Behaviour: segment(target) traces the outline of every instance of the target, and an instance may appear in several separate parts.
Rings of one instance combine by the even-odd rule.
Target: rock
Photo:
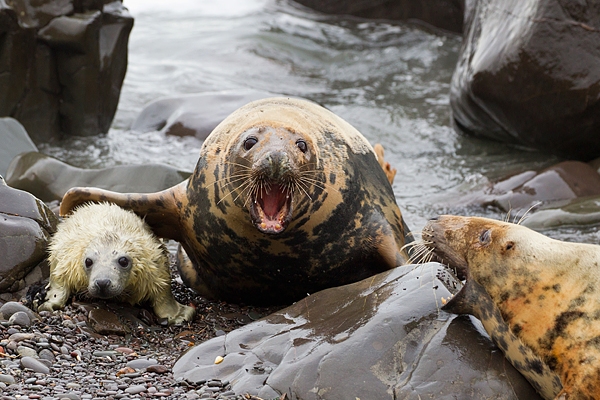
[[[231,390],[237,393],[249,393],[264,398],[275,398],[284,393],[303,393],[303,400],[323,398],[335,399],[450,398],[495,398],[499,392],[507,399],[539,399],[533,388],[506,360],[487,336],[481,334],[481,327],[475,328],[471,319],[440,312],[441,298],[451,296],[443,282],[451,286],[459,284],[447,275],[440,280],[432,275],[446,272],[440,264],[431,263],[417,266],[412,265],[400,267],[353,284],[325,290],[305,298],[289,307],[222,336],[214,338],[193,348],[182,356],[173,367],[174,378],[194,383],[216,379],[231,382]],[[217,356],[224,357],[223,363],[215,365],[214,361]]]
[[[126,366],[134,369],[139,370],[150,367],[150,366],[154,366],[158,364],[158,361],[155,359],[142,358],[138,358],[130,361],[126,364]]]
[[[18,325],[22,327],[29,327],[31,324],[31,319],[30,319],[28,314],[24,312],[20,311],[15,313],[10,317],[8,321],[10,325]]]
[[[12,117],[20,121],[35,141],[43,141],[62,136],[61,132],[68,135],[91,135],[107,131],[115,113],[127,64],[127,41],[134,22],[120,1],[99,1],[45,0],[37,1],[26,0],[10,2],[1,2],[0,8],[0,87],[5,88],[0,93],[0,115]]]
[[[49,374],[50,372],[50,368],[38,360],[32,357],[26,357],[28,356],[21,358],[21,367],[24,368],[28,368],[38,373]]]
[[[296,2],[321,12],[332,14],[343,14],[352,15],[364,18],[395,20],[419,20],[436,27],[453,32],[461,33],[463,29],[464,0],[355,0],[351,1],[341,0],[295,0]]]
[[[514,212],[528,210],[533,207],[533,211],[545,206],[550,206],[554,204],[563,204],[567,201],[595,196],[600,196],[600,174],[588,164],[577,161],[564,161],[539,171],[528,170],[505,178],[482,189],[450,201],[456,205],[477,204],[477,205],[497,207],[506,212]]]
[[[525,218],[522,224],[532,229],[539,231],[547,229],[553,229],[566,226],[571,227],[575,226],[580,227],[585,225],[592,226],[600,223],[600,196],[591,196],[570,201],[553,203],[542,207],[529,215]]]
[[[23,152],[37,151],[37,148],[31,140],[24,127],[16,120],[12,118],[0,118],[0,176],[6,176],[9,164],[14,157]]]
[[[17,302],[8,302],[0,307],[0,319],[9,319],[14,313],[21,312],[26,313],[30,320],[39,319],[39,317],[30,309],[21,303]]]
[[[46,360],[52,363],[54,363],[56,362],[56,358],[51,350],[46,349],[42,349],[39,353],[39,358],[42,360]]]
[[[12,292],[20,289],[24,285],[23,278],[46,257],[46,245],[51,234],[55,231],[58,220],[52,212],[43,202],[26,192],[12,188],[6,185],[5,181],[0,176],[0,260],[0,292],[7,291]]]
[[[487,0],[489,1],[466,1],[464,40],[457,67],[452,79],[450,100],[455,126],[461,132],[549,152],[568,158],[585,161],[600,156],[600,69],[596,67],[600,61],[600,2],[585,3],[565,0]]]
[[[2,374],[0,374],[0,382],[2,382],[8,384],[13,384],[16,382],[14,376],[10,375]]]
[[[124,390],[126,391],[125,392],[129,394],[138,394],[146,391],[146,386],[144,385],[133,385]]]
[[[220,122],[238,108],[252,101],[273,96],[272,93],[247,90],[249,91],[228,91],[210,92],[172,97],[164,97],[147,104],[131,126],[131,130],[141,132],[159,131],[165,134],[179,136],[194,136],[203,141]]]
[[[36,350],[26,346],[18,346],[16,350],[18,355],[22,357],[30,357],[37,358],[37,352]]]
[[[154,373],[159,374],[164,374],[168,372],[168,368],[166,366],[162,365],[151,365],[147,367],[146,368],[146,372]]]
[[[43,201],[48,202],[61,199],[66,191],[74,186],[87,187],[96,187],[119,192],[133,192],[146,193],[160,191],[175,185],[188,178],[191,173],[178,170],[172,167],[160,164],[126,165],[97,169],[86,169],[74,167],[52,157],[36,152],[28,152],[15,157],[9,166],[6,178],[7,183],[13,187],[30,192]]]
[[[123,336],[129,333],[129,329],[123,324],[122,324],[117,315],[110,311],[103,309],[94,309],[89,312],[88,318],[90,327],[97,333],[103,335],[116,335]]]

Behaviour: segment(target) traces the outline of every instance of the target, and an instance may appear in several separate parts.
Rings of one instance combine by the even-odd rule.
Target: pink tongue
[[[277,216],[281,207],[279,200],[280,194],[279,187],[275,186],[269,190],[269,193],[263,192],[262,201],[262,207],[264,212],[266,216],[273,218]]]
[[[271,217],[275,217],[279,211],[279,203],[277,200],[277,196],[274,196],[268,195],[264,197],[263,198],[263,210],[267,216]]]

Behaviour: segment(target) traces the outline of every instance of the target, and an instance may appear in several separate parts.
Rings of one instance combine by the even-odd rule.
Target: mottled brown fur
[[[354,128],[333,113],[313,103],[300,99],[272,98],[253,102],[239,109],[219,124],[204,142],[196,168],[190,180],[163,192],[151,194],[121,194],[87,188],[72,188],[63,199],[61,214],[67,213],[80,202],[103,200],[114,202],[143,216],[158,236],[179,240],[188,257],[180,256],[180,271],[184,282],[205,296],[254,303],[286,303],[325,288],[353,282],[403,263],[409,258],[403,247],[407,230],[390,184],[390,175],[383,172],[387,164],[377,156],[367,140]],[[281,194],[275,202],[261,204],[271,190]],[[277,210],[265,217],[267,209]]]
[[[497,306],[510,330],[560,377],[563,388],[557,397],[571,399],[600,399],[600,246],[557,241],[518,225],[483,218],[469,217],[443,216],[429,222],[423,230],[423,238],[442,261],[463,270],[469,280],[473,280],[483,287]]]

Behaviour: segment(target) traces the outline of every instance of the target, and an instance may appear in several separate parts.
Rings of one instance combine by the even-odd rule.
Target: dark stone
[[[238,108],[252,101],[273,96],[271,93],[247,90],[249,91],[221,91],[161,98],[147,104],[131,126],[131,130],[141,132],[159,131],[165,134],[177,136],[194,136],[203,141],[221,121]]]
[[[298,3],[324,13],[333,14],[343,14],[352,15],[364,18],[396,20],[419,20],[435,27],[462,34],[463,28],[463,19],[465,0],[343,0],[294,0]]]
[[[37,146],[32,142],[24,128],[18,121],[12,118],[0,118],[0,176],[6,176],[9,165],[12,159],[20,153],[32,151],[37,151]]]
[[[482,335],[469,318],[450,315],[440,310],[440,297],[450,297],[449,290],[433,275],[445,271],[439,263],[399,267],[353,284],[321,291],[265,318],[196,346],[182,356],[173,367],[174,378],[194,383],[214,379],[231,382],[231,389],[236,393],[249,393],[264,398],[275,398],[284,393],[293,393],[295,398],[304,400],[325,398],[330,399],[461,398],[496,398],[500,392],[504,399],[540,399],[531,386],[506,360],[487,336]],[[451,276],[444,276],[443,281],[453,283]],[[224,357],[222,362],[215,364],[216,356]]]
[[[21,289],[15,286],[34,268],[45,258],[47,243],[51,234],[55,232],[58,220],[52,212],[43,202],[26,192],[12,188],[6,185],[5,181],[0,176],[0,261],[0,291],[12,291]]]
[[[572,159],[587,160],[600,156],[600,69],[596,67],[600,64],[600,2],[581,2],[566,0],[488,0],[466,2],[464,42],[452,82],[450,99],[455,126],[461,132],[549,152]]]
[[[61,199],[66,191],[75,186],[86,187],[96,187],[119,192],[132,192],[147,193],[161,191],[177,184],[188,178],[191,173],[178,170],[170,166],[159,164],[126,165],[97,169],[85,169],[74,167],[52,157],[36,152],[22,153],[13,159],[8,169],[6,180],[10,186],[30,192],[43,201],[48,202]]]
[[[128,327],[122,323],[116,314],[110,311],[103,309],[92,309],[88,315],[88,320],[91,328],[97,333],[101,335],[115,335],[124,336],[129,333]]]
[[[506,212],[528,209],[534,205],[555,203],[593,196],[600,196],[600,174],[588,164],[577,161],[564,161],[539,171],[530,170],[509,177],[492,184],[481,193],[470,194],[458,202],[463,204],[473,203],[485,206],[495,206]]]
[[[63,134],[85,136],[107,131],[115,113],[127,64],[127,41],[134,22],[120,1],[43,0],[39,1],[25,0],[0,3],[0,88],[0,115],[13,117],[21,122],[35,141],[43,141],[59,137]]]

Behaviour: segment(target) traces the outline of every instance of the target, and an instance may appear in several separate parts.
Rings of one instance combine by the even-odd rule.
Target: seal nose
[[[96,286],[101,292],[106,290],[110,285],[111,284],[111,280],[109,279],[99,279],[95,281],[95,284]]]
[[[262,164],[263,168],[268,172],[270,178],[274,180],[278,180],[282,178],[288,174],[290,169],[289,160],[287,153],[279,151],[274,151],[267,155],[264,160]]]

